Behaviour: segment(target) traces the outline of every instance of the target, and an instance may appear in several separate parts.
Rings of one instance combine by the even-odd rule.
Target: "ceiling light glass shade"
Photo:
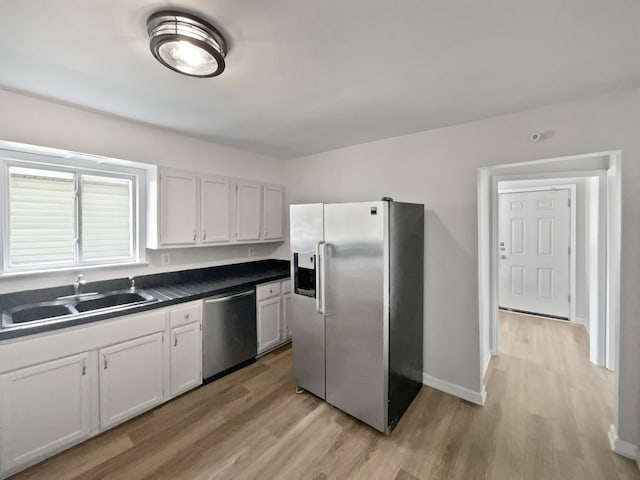
[[[167,67],[175,71],[186,75],[198,77],[211,77],[219,75],[225,69],[226,43],[223,37],[214,27],[192,15],[170,11],[153,14],[147,21],[147,27],[150,39],[150,47],[153,54],[158,61]]]

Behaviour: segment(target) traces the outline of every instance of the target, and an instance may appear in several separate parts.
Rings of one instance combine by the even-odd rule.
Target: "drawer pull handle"
[[[184,316],[185,320],[187,320],[191,317],[190,316],[189,314],[185,314]]]

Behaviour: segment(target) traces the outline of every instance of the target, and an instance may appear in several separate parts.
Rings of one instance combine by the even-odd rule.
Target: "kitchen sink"
[[[102,309],[151,301],[153,298],[145,294],[134,292],[119,292],[115,293],[110,293],[101,295],[95,298],[82,300],[75,304],[75,308],[80,312],[85,312]]]
[[[104,311],[115,311],[136,305],[154,302],[156,298],[142,291],[130,289],[121,291],[102,293],[74,295],[67,297],[60,297],[56,301],[36,303],[17,307],[2,313],[2,327],[7,327],[34,322],[60,321],[81,316],[85,316],[94,312],[98,313]]]
[[[53,304],[49,305],[42,304],[38,305],[33,305],[20,308],[13,310],[11,314],[11,322],[15,324],[24,323],[40,320],[64,316],[74,313],[69,307],[68,305],[60,304]]]

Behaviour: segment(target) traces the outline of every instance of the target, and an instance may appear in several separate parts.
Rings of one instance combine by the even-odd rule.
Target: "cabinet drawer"
[[[174,308],[169,312],[170,326],[172,328],[195,322],[201,321],[201,301],[196,302],[191,302],[185,305]]]
[[[291,291],[291,280],[289,279],[282,281],[282,292],[283,294],[290,293]]]
[[[281,291],[281,284],[279,282],[258,286],[257,289],[257,299],[258,301],[279,295],[280,295]]]

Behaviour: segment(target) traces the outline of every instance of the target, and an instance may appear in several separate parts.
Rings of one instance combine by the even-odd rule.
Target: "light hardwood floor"
[[[295,394],[291,368],[291,350],[285,347],[244,369],[190,393],[14,476],[12,480],[43,479],[67,480],[84,479],[203,479],[387,479],[394,480],[477,479],[516,480],[591,479],[595,480],[640,479],[636,463],[611,453],[606,435],[612,416],[613,374],[590,364],[587,357],[588,338],[582,327],[545,319],[501,313],[500,354],[492,360],[487,377],[488,402],[481,408],[425,386],[393,433],[386,437],[308,394]]]

